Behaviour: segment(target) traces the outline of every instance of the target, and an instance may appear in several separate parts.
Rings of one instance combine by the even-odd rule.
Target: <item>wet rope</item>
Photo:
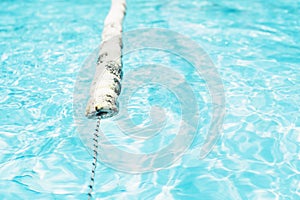
[[[93,188],[94,184],[94,181],[96,169],[97,164],[98,148],[99,140],[98,142],[99,136],[100,120],[100,116],[97,120],[97,123],[93,139],[93,160],[91,173],[90,180],[88,196],[88,200],[90,200],[92,197]]]

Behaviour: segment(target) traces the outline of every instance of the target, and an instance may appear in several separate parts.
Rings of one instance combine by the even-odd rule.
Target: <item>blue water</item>
[[[300,199],[300,193],[300,119],[299,115],[300,101],[300,73],[299,69],[300,57],[300,21],[299,17],[300,1],[221,1],[153,1],[128,0],[127,13],[124,24],[124,31],[147,27],[166,28],[185,35],[198,43],[209,55],[219,71],[224,84],[226,100],[226,114],[222,135],[211,153],[203,160],[197,159],[203,138],[200,133],[194,143],[181,159],[171,167],[157,172],[134,175],[120,172],[101,164],[97,168],[94,197],[102,199],[276,199]],[[0,58],[1,62],[0,87],[0,199],[86,199],[92,158],[76,131],[73,113],[73,94],[76,78],[86,58],[98,47],[104,19],[109,9],[109,1],[33,1],[0,1]],[[148,104],[159,103],[161,99],[143,99],[141,105],[132,103],[138,109],[130,111],[136,124],[143,125],[148,117],[137,112],[147,108]],[[134,98],[141,99],[144,94],[141,90]],[[127,59],[126,63],[134,65],[133,60]],[[157,91],[148,89],[154,97]],[[176,122],[177,117],[173,117],[171,122]],[[206,102],[204,93],[202,102]]]

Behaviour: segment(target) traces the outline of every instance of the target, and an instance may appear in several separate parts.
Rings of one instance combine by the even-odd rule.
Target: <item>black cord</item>
[[[97,121],[97,123],[93,139],[93,158],[92,169],[90,179],[89,189],[88,196],[88,200],[90,200],[92,198],[92,194],[93,190],[94,182],[95,175],[97,163],[98,150],[98,146],[99,140],[98,142],[99,136],[100,120],[100,116]]]

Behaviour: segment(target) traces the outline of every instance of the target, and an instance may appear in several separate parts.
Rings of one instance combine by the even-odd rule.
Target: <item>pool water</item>
[[[300,61],[300,21],[299,17],[300,1],[221,1],[186,1],[172,0],[154,1],[128,0],[124,31],[140,28],[166,28],[187,36],[199,44],[208,54],[219,71],[224,84],[226,100],[226,114],[221,137],[210,154],[204,160],[199,160],[198,156],[204,136],[199,133],[191,147],[180,160],[170,167],[156,172],[141,174],[130,174],[117,171],[99,163],[95,180],[94,197],[101,199],[241,199],[300,199],[300,114],[300,71],[298,70]],[[76,79],[85,60],[99,45],[103,22],[110,6],[110,1],[40,1],[0,1],[0,58],[1,62],[0,85],[0,199],[86,199],[87,195],[92,157],[77,133],[73,113],[73,93]],[[154,98],[143,99],[144,91],[139,91],[129,105],[137,109],[130,110],[134,123],[143,126],[147,121],[147,116],[137,111],[146,112],[147,104],[162,103],[161,95],[168,92],[149,88],[146,92]],[[128,65],[135,65],[134,61],[141,61],[148,56],[147,52],[124,61]],[[201,103],[206,102],[207,91],[203,91]],[[205,107],[203,116],[209,116],[210,107]],[[167,106],[177,108],[175,99]],[[175,124],[179,115],[169,119]],[[142,103],[135,103],[139,99]]]

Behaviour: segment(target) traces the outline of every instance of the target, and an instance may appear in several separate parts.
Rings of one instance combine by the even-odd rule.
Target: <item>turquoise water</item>
[[[272,199],[300,199],[300,159],[299,154],[300,132],[299,104],[300,100],[300,73],[298,69],[300,61],[300,22],[299,17],[300,1],[219,1],[138,1],[128,0],[124,31],[147,27],[167,28],[185,35],[198,43],[208,53],[221,75],[225,89],[226,103],[226,114],[222,135],[211,153],[203,160],[197,159],[204,135],[200,134],[181,160],[171,167],[157,172],[136,175],[119,172],[100,164],[97,169],[94,197],[102,199]],[[0,199],[86,199],[92,158],[77,134],[73,114],[73,94],[76,78],[85,60],[99,45],[103,22],[109,8],[109,1],[36,1],[0,1],[0,57],[1,63],[0,98]],[[143,124],[147,119],[147,115],[140,114],[136,111],[147,108],[147,102],[160,103],[160,99],[141,99],[146,105],[131,111],[136,124]],[[153,96],[160,96],[164,91],[149,90]],[[134,66],[135,56],[125,62]],[[206,92],[204,91],[200,102],[206,102]],[[209,108],[204,106],[204,116],[208,116]],[[203,130],[209,121],[203,118]],[[143,98],[142,94],[137,93],[136,99]],[[170,121],[176,123],[177,115]],[[146,57],[146,53],[141,55],[140,60]],[[140,106],[132,102],[131,107]],[[172,101],[176,105],[176,100]]]

